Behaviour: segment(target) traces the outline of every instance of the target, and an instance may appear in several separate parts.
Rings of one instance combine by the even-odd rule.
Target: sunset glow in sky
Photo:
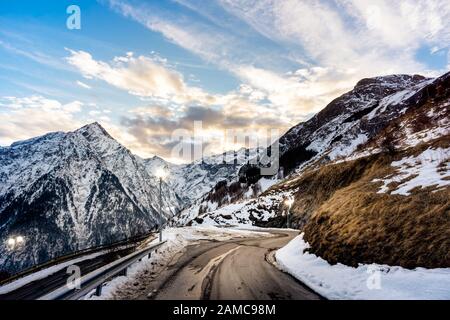
[[[349,90],[362,78],[397,73],[420,74],[437,77],[450,69],[450,2],[446,0],[406,0],[393,2],[385,0],[186,0],[142,1],[135,0],[31,1],[19,0],[0,2],[0,146],[6,146],[16,141],[55,131],[73,130],[97,120],[117,139],[135,153],[143,157],[158,155],[175,162],[182,161],[171,156],[173,130],[180,129],[193,130],[194,121],[203,121],[203,136],[214,153],[237,146],[217,144],[225,129],[250,130],[262,138],[274,127],[282,133],[294,125],[311,117],[339,95]],[[81,8],[81,30],[68,30],[66,8],[73,3]]]

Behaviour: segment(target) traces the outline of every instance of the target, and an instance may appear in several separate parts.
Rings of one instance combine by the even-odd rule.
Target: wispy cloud
[[[407,1],[396,2],[380,0],[372,1],[351,0],[341,1],[305,1],[285,0],[281,1],[265,0],[219,0],[224,9],[246,22],[255,30],[266,37],[297,50],[303,50],[318,65],[339,70],[351,70],[360,75],[377,75],[389,73],[404,72],[410,73],[427,71],[425,66],[415,58],[415,51],[423,45],[440,45],[450,43],[450,3],[444,0],[426,1]]]
[[[77,85],[85,89],[86,89],[90,90],[92,87],[81,81],[77,80],[76,83]]]
[[[170,41],[229,71],[244,83],[264,92],[275,106],[284,105],[288,112],[295,110],[298,121],[306,114],[317,111],[338,94],[350,89],[360,78],[395,73],[422,73],[428,75],[436,75],[444,70],[431,70],[416,57],[416,52],[422,45],[437,46],[450,42],[450,9],[448,1],[441,0],[429,1],[406,1],[400,2],[347,0],[343,1],[249,0],[215,0],[207,5],[193,0],[177,0],[176,2],[212,21],[225,21],[237,18],[254,32],[274,42],[289,53],[279,57],[267,56],[267,60],[296,62],[298,67],[287,72],[280,72],[269,62],[261,64],[261,59],[254,56],[265,56],[264,51],[247,46],[226,28],[220,28],[223,24],[204,25],[184,16],[179,19],[150,10],[145,4],[120,0],[109,0],[111,7],[154,31],[159,32]],[[292,77],[296,73],[303,73],[304,77]],[[246,54],[251,58],[247,60],[241,57]],[[316,70],[322,70],[319,77]]]
[[[26,50],[18,48],[7,42],[0,40],[0,47],[16,55],[22,56],[35,62],[42,65],[61,70],[68,70],[67,65],[65,64],[56,57],[53,57],[41,52],[34,50]]]

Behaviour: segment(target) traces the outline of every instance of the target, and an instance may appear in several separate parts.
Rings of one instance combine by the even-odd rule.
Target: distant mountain
[[[25,238],[26,244],[21,250],[9,252],[5,246],[0,246],[0,264],[3,271],[15,272],[66,253],[94,246],[102,245],[145,233],[160,226],[162,220],[158,213],[159,184],[156,178],[148,173],[140,159],[136,158],[131,152],[117,142],[99,125],[95,123],[69,133],[58,132],[25,141],[15,143],[9,147],[0,149],[0,241],[5,244],[9,237],[21,235]],[[163,209],[167,218],[175,215],[181,207],[181,202],[171,188],[164,184],[163,199]]]

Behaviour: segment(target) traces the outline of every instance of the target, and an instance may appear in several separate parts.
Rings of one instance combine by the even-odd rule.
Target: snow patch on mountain
[[[450,185],[450,149],[437,148],[439,149],[429,149],[415,157],[409,157],[392,163],[392,167],[396,168],[396,173],[389,177],[374,180],[373,182],[381,182],[383,184],[378,193],[387,193],[407,196],[410,195],[412,190],[416,188],[424,188],[433,186],[438,189]],[[397,183],[398,185],[391,190],[390,184]]]
[[[199,215],[190,216],[192,225],[234,226],[238,226],[242,227],[249,226],[253,226],[259,222],[266,222],[275,217],[283,201],[290,197],[291,193],[290,192],[271,194],[259,197],[255,199],[246,200],[224,206],[215,210],[209,211]]]

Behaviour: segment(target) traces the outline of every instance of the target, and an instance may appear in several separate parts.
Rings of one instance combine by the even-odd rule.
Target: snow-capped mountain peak
[[[72,132],[65,133],[59,132],[16,143],[0,150],[0,241],[5,241],[10,234],[19,234],[27,239],[27,247],[20,254],[22,259],[13,259],[1,248],[1,255],[8,258],[2,264],[6,269],[15,271],[65,253],[85,248],[109,243],[149,232],[163,222],[164,218],[159,215],[159,185],[157,179],[148,173],[141,161],[134,156],[130,151],[113,139],[97,122]],[[165,183],[163,189],[163,211],[165,217],[173,216],[181,209],[178,197]]]

